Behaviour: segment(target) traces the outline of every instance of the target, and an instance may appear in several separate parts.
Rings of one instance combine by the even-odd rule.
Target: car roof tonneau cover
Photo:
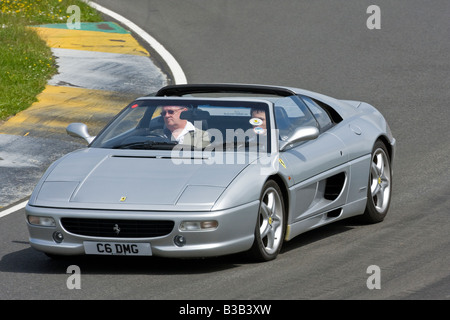
[[[161,88],[156,94],[156,96],[181,96],[189,94],[224,93],[258,94],[271,95],[286,97],[296,95],[295,91],[288,88],[275,86],[256,85],[240,84],[185,84],[183,85],[171,85]]]

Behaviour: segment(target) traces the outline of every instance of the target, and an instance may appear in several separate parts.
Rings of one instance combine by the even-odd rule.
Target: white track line
[[[121,15],[110,10],[94,2],[87,0],[82,0],[93,8],[109,16],[125,25],[134,32],[138,35],[152,47],[161,57],[166,63],[170,69],[173,75],[175,84],[187,84],[187,79],[181,67],[173,56],[167,51],[163,45],[162,45],[145,31],[134,23]]]
[[[22,209],[25,207],[28,201],[24,201],[10,208],[3,211],[0,211],[0,218]]]
[[[170,69],[173,75],[175,84],[186,84],[187,80],[185,75],[181,67],[173,56],[155,39],[151,36],[145,31],[134,23],[122,16],[94,2],[87,0],[82,0],[86,3],[93,8],[109,16],[125,25],[137,34],[153,48],[161,57],[166,63]],[[25,201],[10,208],[0,212],[0,218],[10,214],[14,212],[24,208],[28,201]]]

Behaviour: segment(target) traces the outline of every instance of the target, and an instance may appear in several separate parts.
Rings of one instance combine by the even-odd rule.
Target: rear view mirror
[[[88,144],[89,144],[94,140],[95,136],[90,136],[88,132],[88,128],[87,128],[86,124],[80,123],[72,123],[67,126],[66,130],[69,135],[73,137],[82,138],[88,142]]]
[[[311,126],[306,126],[308,127],[303,127],[297,128],[291,136],[290,135],[286,141],[284,141],[280,142],[280,151],[282,151],[286,149],[293,144],[298,142],[316,139],[319,135],[320,133],[318,129],[318,128]]]

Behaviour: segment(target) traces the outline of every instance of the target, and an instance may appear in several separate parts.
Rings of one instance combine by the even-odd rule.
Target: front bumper
[[[257,216],[259,201],[255,201],[250,203],[226,210],[206,212],[193,212],[185,211],[181,212],[141,211],[118,211],[79,209],[49,208],[26,205],[26,216],[52,217],[55,221],[55,226],[38,226],[27,222],[30,238],[30,245],[39,251],[55,255],[81,255],[86,254],[83,242],[109,242],[132,243],[150,243],[152,255],[157,256],[187,258],[217,256],[230,254],[245,251],[251,248],[254,238],[254,233]],[[115,219],[119,221],[123,219],[150,220],[169,220],[174,222],[174,226],[171,232],[163,236],[144,238],[126,238],[89,236],[71,233],[66,230],[61,222],[61,218],[108,219]],[[211,219],[218,222],[217,228],[212,230],[180,231],[180,224],[184,221],[210,221]],[[63,240],[59,243],[52,237],[57,230],[62,234]],[[185,242],[182,246],[177,245],[173,239],[183,235]]]

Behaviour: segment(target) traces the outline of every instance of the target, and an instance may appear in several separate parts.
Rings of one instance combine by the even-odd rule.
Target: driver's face
[[[174,126],[179,125],[184,122],[183,121],[180,117],[181,112],[185,110],[186,108],[181,107],[177,106],[166,106],[162,108],[161,116],[162,115],[163,116],[166,126]]]

